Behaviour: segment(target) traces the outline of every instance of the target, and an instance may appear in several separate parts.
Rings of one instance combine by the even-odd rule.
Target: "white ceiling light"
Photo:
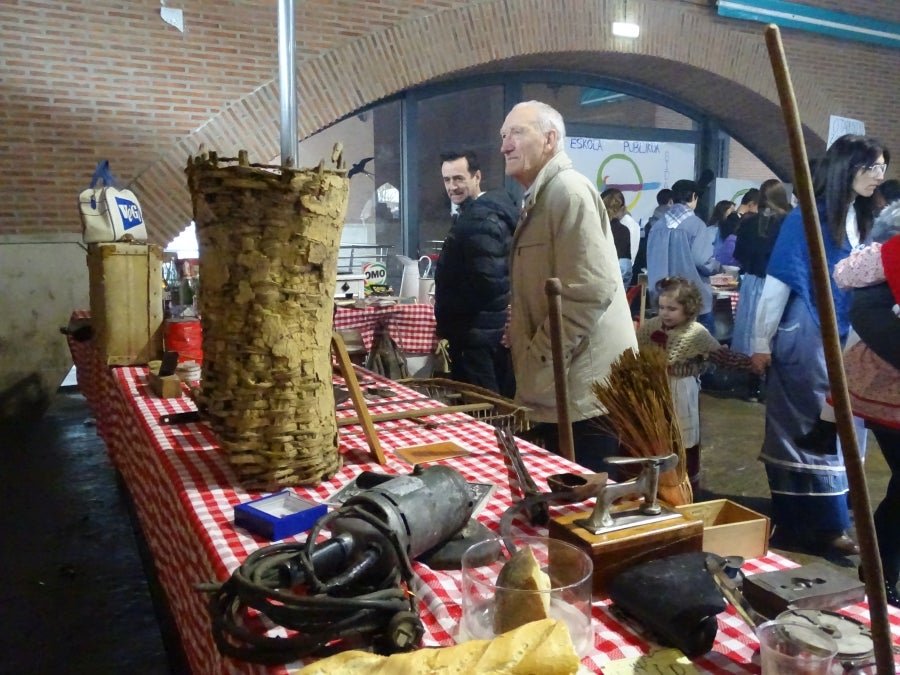
[[[640,27],[638,24],[626,22],[613,22],[612,27],[613,36],[614,35],[633,39],[638,37],[640,32]]]

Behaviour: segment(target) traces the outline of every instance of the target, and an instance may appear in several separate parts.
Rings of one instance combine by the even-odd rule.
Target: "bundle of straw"
[[[675,506],[693,502],[693,496],[685,465],[685,451],[669,383],[666,352],[655,345],[647,345],[636,352],[626,349],[612,365],[606,380],[594,383],[592,389],[599,402],[607,412],[606,427],[619,438],[621,447],[631,455],[637,457],[661,456],[675,452],[679,459],[676,469],[661,474],[658,494],[661,499]]]

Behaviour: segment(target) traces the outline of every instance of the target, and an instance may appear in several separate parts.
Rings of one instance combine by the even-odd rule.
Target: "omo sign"
[[[363,265],[363,273],[365,277],[365,287],[368,291],[372,286],[379,285],[386,285],[387,281],[387,269],[385,263],[381,262],[370,262]]]

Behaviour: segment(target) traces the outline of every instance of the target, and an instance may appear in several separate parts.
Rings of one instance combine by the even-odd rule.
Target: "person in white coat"
[[[612,363],[624,350],[637,348],[634,326],[624,288],[606,210],[593,183],[573,169],[571,160],[563,151],[565,128],[561,114],[545,103],[530,101],[515,105],[502,124],[501,137],[506,173],[525,188],[522,216],[514,234],[510,265],[511,307],[508,337],[511,347],[517,386],[516,400],[531,409],[531,418],[539,424],[537,430],[548,449],[558,449],[557,411],[545,280],[554,276],[562,282],[562,341],[576,460],[593,471],[608,471],[605,458],[618,453],[618,442],[602,425],[604,413],[592,391],[592,384],[607,377]]]

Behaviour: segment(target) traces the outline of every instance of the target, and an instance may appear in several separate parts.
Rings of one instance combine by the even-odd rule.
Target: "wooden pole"
[[[386,459],[375,429],[373,417],[369,412],[344,341],[339,333],[333,331],[331,343],[332,352],[337,360],[337,364],[344,379],[352,403],[357,414],[353,423],[361,425],[369,448],[373,456],[380,465],[386,464]],[[337,426],[341,426],[339,418]]]
[[[767,46],[785,120],[794,168],[794,192],[800,204],[809,252],[829,383],[848,480],[850,501],[853,509],[869,606],[877,672],[882,675],[895,673],[885,588],[866,481],[859,452],[845,375],[828,268],[798,109],[778,26],[769,25],[765,32]]]
[[[557,421],[559,440],[559,454],[570,461],[575,461],[574,446],[568,400],[567,382],[562,344],[561,281],[557,278],[549,278],[545,284],[545,290],[548,300],[548,311],[557,413]]]

